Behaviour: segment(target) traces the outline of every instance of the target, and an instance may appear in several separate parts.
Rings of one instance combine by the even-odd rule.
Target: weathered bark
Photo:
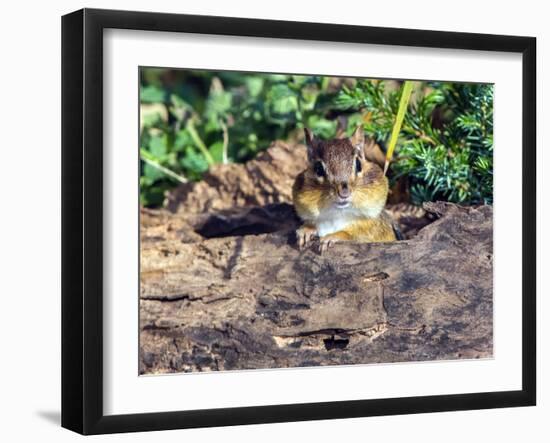
[[[306,167],[306,149],[304,145],[296,144],[289,144],[277,141],[272,144],[270,148],[260,154],[254,159],[244,164],[230,164],[214,165],[201,182],[182,184],[168,194],[165,205],[170,211],[187,214],[192,213],[200,213],[252,206],[262,206],[275,203],[291,203],[291,190],[294,179]]]
[[[434,222],[425,227],[412,239],[386,244],[339,243],[321,255],[316,244],[300,252],[294,244],[293,231],[297,224],[290,205],[281,204],[211,215],[199,214],[175,215],[153,211],[142,211],[140,317],[140,372],[147,373],[265,368],[491,357],[492,350],[492,206],[464,208],[439,202],[426,207]]]

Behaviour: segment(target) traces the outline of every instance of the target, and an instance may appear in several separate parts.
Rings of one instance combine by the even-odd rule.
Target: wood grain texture
[[[140,314],[140,373],[155,373],[316,366],[491,357],[493,348],[492,257],[492,206],[462,208],[452,204],[438,203],[427,205],[426,210],[438,219],[409,240],[383,244],[340,243],[320,255],[314,244],[301,252],[295,245],[294,229],[297,225],[289,205],[271,205],[263,220],[280,219],[279,229],[268,234],[210,237],[182,238],[192,223],[183,227],[181,215],[150,212],[142,215]],[[222,217],[229,226],[254,226],[262,217],[262,207]]]

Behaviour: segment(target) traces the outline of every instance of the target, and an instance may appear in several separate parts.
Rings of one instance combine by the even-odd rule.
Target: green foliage
[[[358,123],[363,125],[365,132],[380,141],[388,141],[399,102],[399,89],[396,82],[346,79],[332,77],[179,70],[143,68],[140,73],[140,102],[141,204],[148,206],[159,206],[164,198],[164,192],[181,182],[197,180],[214,164],[230,162],[245,162],[270,145],[273,140],[292,137],[295,130],[307,126],[322,138],[335,137],[338,116],[344,117],[349,135]],[[487,85],[432,83],[418,83],[404,121],[391,170],[393,178],[408,177],[412,198],[415,203],[437,198],[464,203],[492,202],[492,87]]]
[[[413,203],[419,204],[425,201],[444,200],[466,204],[492,203],[493,195],[493,86],[485,84],[469,84],[428,82],[420,84],[414,101],[410,105],[405,117],[394,162],[391,166],[394,181],[402,176],[407,178]],[[365,112],[364,131],[378,140],[387,140],[392,128],[399,100],[399,90],[387,91],[385,81],[360,80],[351,88],[344,88],[334,101],[339,109]]]
[[[321,102],[329,103],[336,93],[330,91],[327,77],[309,76],[235,73],[230,72],[178,71],[153,68],[146,68],[141,71],[140,99],[141,103],[141,126],[140,149],[146,152],[147,160],[141,163],[141,203],[150,207],[162,204],[164,190],[174,187],[180,180],[174,177],[184,177],[188,180],[199,180],[212,164],[228,162],[243,162],[252,158],[276,139],[286,139],[292,131],[306,125],[323,137],[334,137],[336,129],[336,121],[328,119],[325,114],[331,110]],[[166,170],[172,171],[174,175],[167,174]]]

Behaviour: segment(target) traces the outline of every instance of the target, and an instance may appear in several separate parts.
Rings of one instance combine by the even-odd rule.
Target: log
[[[181,216],[160,211],[142,212],[140,302],[140,374],[382,363],[435,360],[490,358],[493,351],[492,206],[464,207],[442,202],[427,204],[424,209],[433,222],[420,229],[414,237],[403,241],[373,244],[339,243],[320,255],[317,242],[302,251],[296,247],[293,232],[298,223],[289,204],[277,203],[213,214]]]

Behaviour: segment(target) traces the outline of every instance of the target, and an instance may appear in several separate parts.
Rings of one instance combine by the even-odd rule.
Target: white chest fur
[[[327,209],[322,211],[314,222],[318,231],[318,235],[322,237],[329,234],[340,231],[344,229],[351,224],[359,220],[378,216],[380,210],[372,211],[363,211],[350,207],[343,209],[333,208]]]

